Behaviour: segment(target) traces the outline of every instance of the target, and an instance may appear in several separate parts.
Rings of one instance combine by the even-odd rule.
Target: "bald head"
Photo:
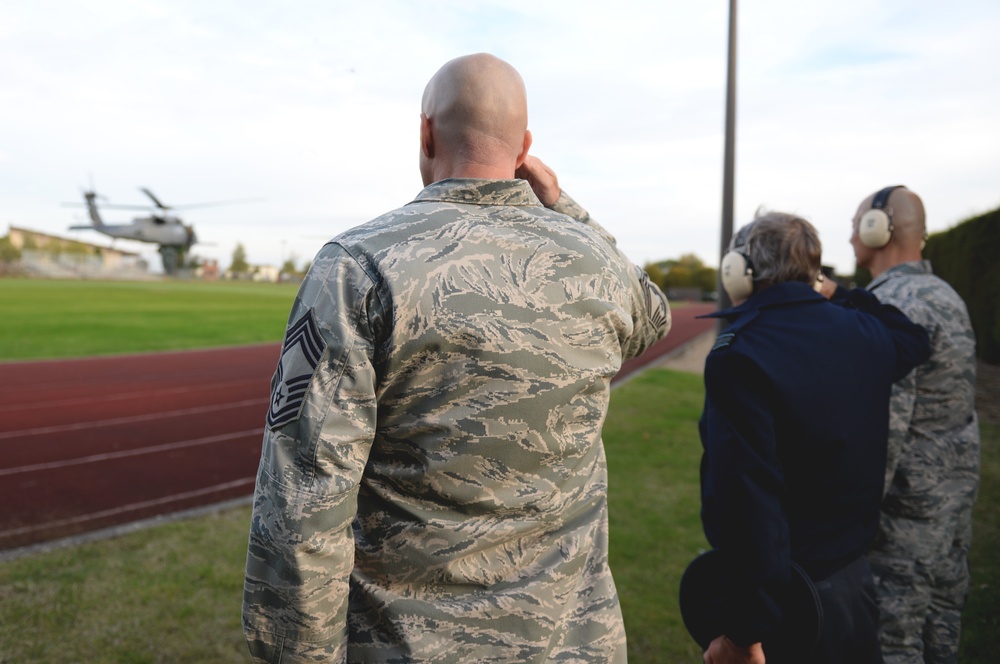
[[[893,190],[889,195],[886,206],[891,213],[893,229],[891,242],[906,246],[914,246],[919,249],[922,242],[925,229],[925,214],[923,204],[919,196],[908,189],[902,187]],[[871,208],[877,192],[874,192],[863,200],[859,206],[857,219]]]
[[[421,169],[426,184],[447,177],[469,177],[512,178],[515,170],[523,161],[530,143],[530,134],[527,130],[527,104],[524,83],[517,71],[509,64],[489,54],[482,53],[459,57],[449,61],[431,78],[424,91],[421,111]]]
[[[891,190],[885,206],[891,216],[892,226],[892,233],[888,244],[880,248],[868,248],[860,241],[858,231],[861,218],[866,212],[872,209],[872,204],[878,192],[871,193],[860,204],[853,220],[854,228],[851,240],[859,266],[867,268],[876,276],[888,268],[900,263],[920,260],[926,229],[925,213],[923,203],[918,195],[906,188],[901,187]]]

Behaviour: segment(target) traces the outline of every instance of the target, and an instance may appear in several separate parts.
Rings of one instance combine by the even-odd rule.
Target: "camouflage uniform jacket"
[[[894,385],[890,408],[890,426],[884,510],[887,516],[927,517],[920,511],[928,509],[930,496],[937,495],[935,502],[961,500],[969,509],[978,483],[979,449],[979,430],[975,407],[976,357],[974,334],[965,304],[958,294],[945,281],[934,275],[929,261],[922,260],[896,265],[874,279],[867,288],[882,302],[896,306],[913,321],[926,329],[931,339],[931,359]]]
[[[334,238],[316,257],[294,303],[272,392],[253,507],[243,609],[246,638],[256,661],[443,662],[624,662],[625,640],[618,600],[607,562],[606,464],[601,436],[612,380],[622,364],[668,333],[671,315],[664,295],[616,249],[612,239],[564,194],[555,207],[577,218],[544,208],[524,180],[444,180],[428,186],[413,202]]]

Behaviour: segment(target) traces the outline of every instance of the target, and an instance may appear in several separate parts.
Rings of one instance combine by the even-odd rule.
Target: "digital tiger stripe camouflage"
[[[625,637],[616,590],[608,567],[607,480],[601,429],[607,411],[611,381],[624,360],[637,355],[669,331],[671,315],[664,295],[615,248],[613,240],[564,193],[552,211],[543,207],[524,180],[449,180],[428,185],[412,203],[340,235],[319,251],[293,305],[281,361],[272,384],[272,399],[254,500],[244,596],[244,629],[255,661],[422,662],[625,662]],[[314,367],[309,342],[315,335],[323,345]]]
[[[870,556],[876,580],[884,658],[887,664],[957,662],[961,615],[968,596],[970,580],[967,557],[971,541],[971,514],[979,483],[979,430],[975,407],[976,356],[974,334],[964,301],[946,282],[934,275],[928,260],[898,264],[875,278],[868,287],[881,302],[894,305],[928,331],[932,347],[931,358],[894,386],[890,409],[889,455],[886,486],[879,531]]]

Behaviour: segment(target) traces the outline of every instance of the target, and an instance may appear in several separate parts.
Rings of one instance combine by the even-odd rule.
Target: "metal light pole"
[[[719,296],[718,300],[719,310],[728,308],[733,304],[721,284],[721,259],[727,252],[733,232],[734,182],[736,91],[736,46],[737,24],[737,0],[730,0],[729,19],[727,84],[725,126],[724,170],[721,241],[719,281],[717,287]]]

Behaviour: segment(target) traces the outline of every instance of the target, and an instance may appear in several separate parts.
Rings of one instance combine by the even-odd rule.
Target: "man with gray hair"
[[[705,364],[706,405],[699,426],[704,449],[702,465],[702,521],[719,563],[722,593],[713,607],[716,620],[704,658],[709,664],[748,663],[873,664],[880,661],[871,574],[864,555],[877,527],[885,464],[889,396],[892,384],[928,356],[927,334],[894,308],[881,305],[866,291],[838,292],[832,302],[819,293],[821,246],[815,227],[801,217],[772,211],[759,217],[736,233],[722,267],[723,284],[736,306],[713,315],[727,320]],[[822,610],[822,630],[805,640],[803,630],[782,627],[802,618],[798,613],[810,607],[790,606],[787,599],[800,572]],[[785,632],[803,642],[784,639]]]
[[[965,303],[949,284],[933,274],[930,262],[921,258],[926,231],[924,204],[916,194],[903,186],[890,186],[867,196],[860,204],[854,217],[851,241],[859,267],[867,268],[874,278],[867,288],[883,303],[894,305],[927,330],[931,341],[931,359],[894,386],[890,410],[889,463],[879,531],[870,554],[880,612],[880,637],[886,662],[893,664],[941,664],[957,662],[962,612],[971,586],[968,559],[972,533],[972,510],[977,494],[979,475],[979,431],[975,405],[976,356],[975,337]]]
[[[620,604],[608,565],[607,469],[601,435],[613,379],[625,359],[636,356],[668,332],[671,316],[665,296],[616,247],[613,239],[561,190],[554,173],[531,155],[524,84],[513,66],[486,53],[448,61],[429,81],[421,104],[419,165],[425,187],[413,202],[334,238],[318,253],[293,305],[272,390],[254,499],[245,579],[243,627],[254,662],[586,662],[605,664],[627,660]]]

